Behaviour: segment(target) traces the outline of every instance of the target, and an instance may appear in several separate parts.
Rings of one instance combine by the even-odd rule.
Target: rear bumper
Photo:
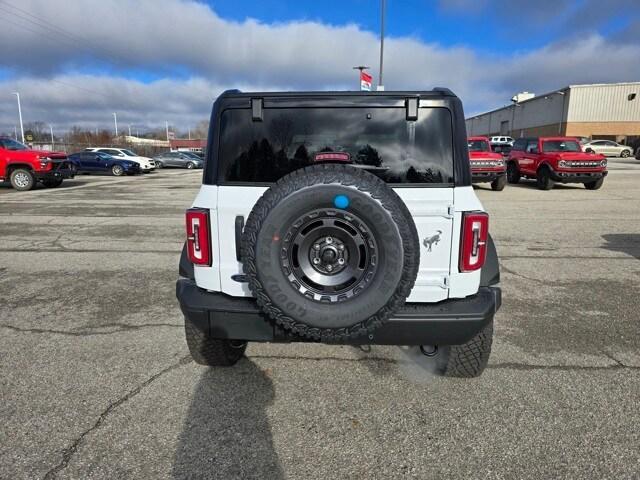
[[[501,290],[497,287],[481,287],[476,295],[461,299],[452,299],[433,304],[407,304],[381,327],[368,337],[348,342],[352,344],[421,345],[452,345],[465,343],[478,333],[483,327],[491,321],[501,304]],[[189,279],[178,279],[176,286],[176,294],[185,317],[215,338],[234,339],[261,342],[304,342],[309,340],[293,335],[274,324],[259,308],[253,298],[228,296],[222,293],[206,291],[197,287],[194,281]]]
[[[605,177],[608,173],[607,171],[593,172],[578,172],[556,171],[551,171],[551,178],[555,181],[561,183],[579,183],[592,182]]]

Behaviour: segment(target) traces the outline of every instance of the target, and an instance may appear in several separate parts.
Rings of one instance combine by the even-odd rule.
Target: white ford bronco
[[[195,361],[204,365],[231,366],[243,356],[248,342],[314,342],[355,345],[419,345],[424,354],[432,356],[439,372],[446,376],[475,377],[483,372],[491,350],[494,316],[501,303],[497,253],[488,232],[488,217],[472,188],[463,109],[460,100],[447,88],[421,92],[324,92],[242,93],[236,90],[223,93],[213,105],[202,186],[186,217],[187,238],[180,262],[180,278],[175,289],[185,318],[187,344]]]

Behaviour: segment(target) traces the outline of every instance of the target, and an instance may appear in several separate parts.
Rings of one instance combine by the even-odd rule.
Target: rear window
[[[264,109],[263,121],[253,121],[250,109],[233,109],[224,111],[221,116],[219,162],[219,178],[222,183],[272,183],[288,173],[323,160],[342,162],[367,169],[389,183],[406,184],[416,183],[431,184],[449,184],[453,182],[453,142],[451,113],[446,108],[420,108],[418,121],[406,121],[406,108],[381,108],[312,108]]]
[[[581,152],[582,150],[578,142],[576,141],[572,141],[548,140],[543,142],[543,152]]]

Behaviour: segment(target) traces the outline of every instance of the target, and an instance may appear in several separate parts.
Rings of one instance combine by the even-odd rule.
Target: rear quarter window
[[[253,121],[250,109],[227,109],[220,116],[220,134],[218,176],[220,184],[272,183],[294,170],[315,164],[324,153],[333,153],[354,166],[366,169],[391,184],[453,184],[453,138],[451,112],[445,108],[420,108],[418,121],[407,121],[405,107],[362,108],[273,108],[264,110],[263,121]]]

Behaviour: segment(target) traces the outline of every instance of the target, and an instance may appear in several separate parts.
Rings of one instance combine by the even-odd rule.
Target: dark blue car
[[[110,173],[115,176],[121,176],[125,174],[137,174],[141,172],[140,165],[133,161],[116,158],[108,154],[100,152],[85,152],[73,153],[67,157],[76,165],[78,173],[88,173],[105,172]]]

